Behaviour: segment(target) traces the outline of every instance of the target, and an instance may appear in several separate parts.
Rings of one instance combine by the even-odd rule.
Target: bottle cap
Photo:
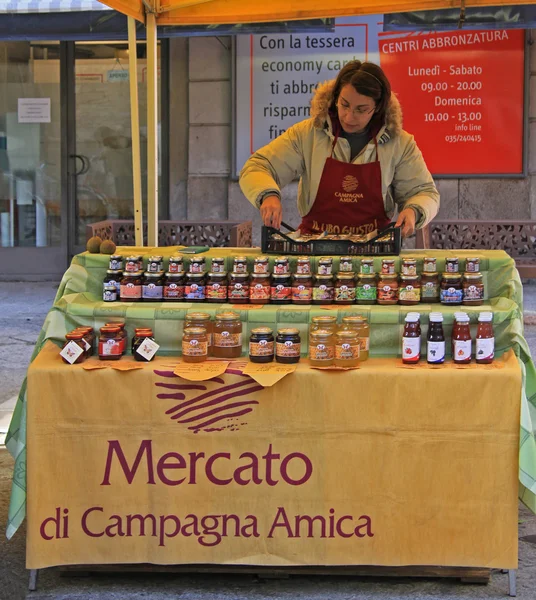
[[[493,320],[493,314],[490,312],[481,312],[479,315],[479,316],[478,320],[482,322],[492,322]]]
[[[420,317],[419,313],[409,313],[406,315],[405,322],[410,323],[416,323],[419,321],[419,317]]]
[[[435,313],[431,313],[429,318],[430,322],[443,322],[443,317],[442,313],[441,313],[433,312]]]

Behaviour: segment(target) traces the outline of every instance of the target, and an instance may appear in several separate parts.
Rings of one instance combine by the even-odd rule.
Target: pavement
[[[496,598],[506,598],[508,589],[507,574],[494,570],[489,585],[462,584],[459,580],[411,578],[371,578],[340,576],[301,576],[271,579],[254,575],[190,574],[118,574],[102,573],[84,577],[63,576],[56,568],[41,572],[37,592],[27,593],[27,573],[24,563],[24,526],[9,543],[0,535],[0,600],[130,600],[165,600],[173,598],[184,600],[272,600],[276,599],[383,600],[401,600],[409,597],[421,600]],[[2,355],[0,365],[0,449],[40,329],[55,296],[57,285],[51,282],[39,283],[0,282],[0,324]],[[527,535],[536,536],[536,517],[520,504],[519,515],[519,567],[517,575],[518,598],[536,600],[536,544],[523,539]],[[536,356],[536,281],[532,280],[524,285],[525,334],[533,356]],[[0,450],[0,529],[4,532],[12,466],[11,458]]]

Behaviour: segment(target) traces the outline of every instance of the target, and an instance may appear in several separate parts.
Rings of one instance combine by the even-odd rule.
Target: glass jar
[[[437,264],[437,259],[434,257],[425,257],[423,260],[423,273],[436,273],[437,269],[436,262]]]
[[[184,262],[182,256],[173,256],[169,258],[168,273],[180,273],[180,274],[184,273]]]
[[[289,259],[286,257],[277,257],[274,262],[274,274],[286,274],[290,273],[289,263]]]
[[[229,277],[228,294],[228,301],[237,304],[244,304],[249,303],[250,288],[249,283],[249,277],[248,273],[238,272],[232,272]]]
[[[408,313],[405,318],[405,322],[402,341],[402,362],[405,364],[414,364],[420,362],[421,352],[421,338],[420,317],[420,313]]]
[[[318,275],[332,275],[333,269],[333,259],[330,257],[321,257],[318,262],[318,267],[317,271]]]
[[[421,297],[421,282],[419,277],[415,275],[403,275],[400,277],[399,298],[399,305],[416,305],[420,303]]]
[[[334,295],[334,303],[340,305],[350,305],[355,302],[356,292],[355,282],[353,273],[345,272],[340,272],[335,276]]]
[[[358,275],[356,286],[356,304],[361,305],[367,305],[376,304],[377,300],[377,284],[376,275],[372,274],[363,274]]]
[[[466,260],[465,271],[469,273],[479,273],[480,271],[480,259],[476,257],[471,257],[473,258],[467,258]]]
[[[249,360],[254,363],[266,363],[274,361],[274,337],[272,329],[265,327],[252,329],[249,342]]]
[[[143,263],[140,267],[140,258],[142,262],[143,260],[141,255],[131,255],[126,258],[125,271],[130,273],[137,272],[143,269]]]
[[[121,255],[111,255],[109,259],[109,270],[114,271],[122,271],[123,269],[123,256]]]
[[[458,273],[459,271],[459,259],[456,257],[449,257],[451,258],[446,258],[445,268],[445,272],[448,273]]]
[[[134,331],[131,344],[131,353],[133,356],[135,351],[134,347],[134,344],[135,340],[139,333],[152,332],[152,329],[147,327],[136,327]]]
[[[428,364],[443,364],[445,361],[446,346],[443,328],[443,315],[440,313],[431,313],[429,319],[429,326],[427,336],[427,360]]]
[[[328,315],[322,316],[316,316],[311,319],[310,333],[317,330],[327,330],[333,333],[337,330],[337,317]]]
[[[301,349],[301,341],[298,329],[290,328],[286,328],[278,330],[276,340],[276,362],[284,364],[291,364],[298,363],[300,359]]]
[[[495,344],[493,326],[493,314],[490,312],[483,312],[479,314],[478,322],[478,326],[475,343],[476,347],[475,350],[476,364],[492,364],[494,357],[494,350]]]
[[[374,268],[374,260],[372,259],[362,259],[360,265],[360,274],[366,275],[370,275],[375,273]]]
[[[254,263],[253,272],[256,274],[263,274],[261,275],[269,274],[269,258],[266,256],[259,256],[254,259]]]
[[[242,351],[242,324],[239,314],[231,312],[221,313],[216,315],[215,319],[213,339],[213,356],[219,358],[240,358]]]
[[[290,274],[287,272],[283,274],[273,274],[271,280],[271,304],[286,304],[291,302],[292,294],[292,280]]]
[[[340,330],[335,335],[335,356],[334,365],[340,367],[355,367],[359,365],[360,348],[357,333],[352,330]]]
[[[250,286],[250,304],[265,304],[269,303],[271,294],[271,280],[269,274],[254,273],[251,277]]]
[[[127,340],[128,338],[126,330],[126,326],[125,322],[107,322],[104,327],[113,327],[119,329],[118,338],[120,342],[120,348],[121,354],[125,354],[127,350]]]
[[[98,355],[100,360],[119,360],[123,353],[122,349],[123,345],[123,338],[121,337],[120,328],[115,326],[105,326],[100,329],[100,334],[98,342]]]
[[[139,271],[127,272],[129,271],[124,271],[120,284],[120,299],[122,302],[141,301],[142,297],[142,284],[143,272]]]
[[[381,274],[384,275],[391,275],[395,274],[395,260],[393,259],[382,259]]]
[[[399,289],[398,276],[395,274],[385,275],[387,274],[380,274],[378,282],[377,303],[380,305],[393,305],[398,303],[398,293]]]
[[[185,278],[182,272],[166,272],[163,289],[163,301],[180,301],[184,300],[185,292]]]
[[[347,316],[342,318],[341,328],[344,330],[351,330],[356,332],[358,339],[360,350],[359,358],[361,362],[369,359],[370,339],[370,327],[367,319],[362,316]]]
[[[349,273],[353,272],[353,266],[352,257],[348,256],[341,256],[339,260],[339,272]]]
[[[151,352],[147,353],[143,352],[143,348],[141,349],[142,351],[138,351],[142,345],[146,340],[150,340],[155,343],[153,332],[151,329],[143,329],[141,330],[137,330],[133,338],[132,345],[132,354],[137,362],[138,361],[149,362],[153,360],[157,352]]]
[[[142,297],[144,302],[155,301],[162,301],[163,297],[163,289],[164,285],[163,280],[163,272],[149,272],[147,271],[144,276],[142,283]]]
[[[120,292],[121,280],[123,276],[123,272],[118,270],[107,270],[106,275],[103,281],[103,288],[107,285],[115,285],[117,293],[117,297],[120,297]]]
[[[333,331],[323,329],[319,329],[310,332],[309,339],[309,358],[310,366],[321,367],[329,366],[334,364],[335,352],[335,344]]]
[[[463,298],[462,279],[460,274],[456,273],[444,273],[442,279],[440,287],[440,300],[442,304],[449,305],[461,305]]]
[[[113,284],[104,284],[103,289],[103,298],[102,298],[104,302],[113,302],[117,301],[117,290],[116,286],[112,283]]]
[[[204,273],[194,273],[190,272],[186,274],[185,295],[185,300],[192,302],[204,302],[206,298],[206,286]]]
[[[91,357],[94,353],[94,345],[96,337],[93,328],[88,326],[82,326],[75,329],[76,332],[82,333],[83,337],[86,354],[86,357]]]
[[[186,315],[184,326],[186,328],[201,328],[205,330],[208,346],[208,354],[211,355],[213,343],[213,323],[211,319],[211,315],[209,313],[201,312],[191,312]]]
[[[468,316],[463,314],[457,315],[457,324],[456,331],[453,335],[453,359],[455,364],[470,364],[472,357],[472,343],[470,331],[470,320]]]
[[[417,276],[417,263],[416,259],[406,258],[402,260],[402,275],[409,276]]]
[[[423,272],[421,278],[421,301],[425,303],[437,303],[440,299],[440,295],[439,274],[435,272]]]
[[[216,273],[220,274],[226,272],[225,267],[225,259],[222,257],[214,257],[211,261],[211,273]]]
[[[84,336],[83,332],[75,331],[65,334],[65,342],[62,347],[62,352],[69,344],[73,343],[81,349],[81,352],[77,358],[71,362],[62,356],[61,355],[62,361],[68,364],[78,364],[84,361],[87,357],[87,353],[86,346],[84,342]],[[70,359],[77,355],[71,351],[72,347],[65,351],[69,356]],[[73,351],[80,352],[75,346]]]
[[[147,267],[146,271],[150,273],[158,273],[162,272],[163,268],[163,256],[151,256],[148,260]]]
[[[333,278],[331,275],[323,274],[314,275],[313,292],[313,297],[312,304],[323,305],[331,304],[333,302],[334,294],[334,287]]]
[[[246,274],[248,273],[247,257],[243,256],[237,256],[234,258],[233,267],[233,272],[237,273]]]
[[[189,272],[195,274],[204,274],[206,269],[206,264],[205,257],[197,255],[195,255],[190,258]]]
[[[227,278],[227,272],[209,272],[206,283],[206,301],[210,303],[226,303],[228,295]],[[211,266],[214,267],[214,261]]]
[[[479,306],[483,304],[484,296],[484,285],[482,275],[481,273],[466,272],[463,276],[462,288],[463,290],[463,304],[470,306]]]
[[[310,305],[312,301],[312,274],[298,273],[293,277],[292,288],[292,303],[300,305]]]
[[[201,327],[188,327],[184,330],[182,342],[182,360],[186,363],[197,363],[205,361],[208,356],[208,347],[207,334],[205,329]]]
[[[311,265],[310,258],[306,256],[299,256],[297,259],[296,273],[299,274],[307,275],[311,274]]]

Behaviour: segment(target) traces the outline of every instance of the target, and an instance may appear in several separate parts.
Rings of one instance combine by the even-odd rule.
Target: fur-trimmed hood
[[[311,110],[310,114],[314,121],[314,126],[319,129],[325,128],[326,122],[331,124],[329,117],[328,111],[333,99],[333,91],[336,79],[333,79],[318,85],[311,101]],[[402,125],[403,119],[401,106],[395,94],[391,93],[390,101],[386,113],[385,127],[390,137],[398,135],[402,132]]]

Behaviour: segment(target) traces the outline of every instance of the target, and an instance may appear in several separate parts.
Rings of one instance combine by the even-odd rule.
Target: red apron
[[[339,136],[337,132],[332,147],[331,156],[326,159],[314,204],[308,214],[303,217],[299,228],[302,233],[315,233],[323,231],[332,234],[365,234],[388,227],[390,221],[385,212],[382,191],[381,169],[378,157],[378,149],[376,139],[376,161],[365,164],[357,164],[342,162],[331,157]]]

